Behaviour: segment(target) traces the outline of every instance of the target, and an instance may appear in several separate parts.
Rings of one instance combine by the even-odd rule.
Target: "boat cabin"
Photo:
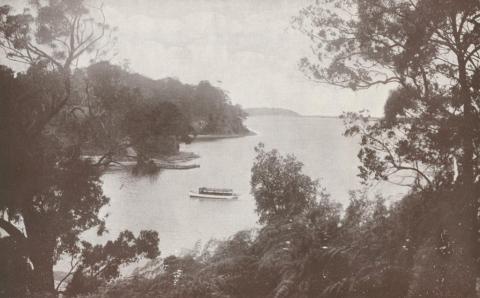
[[[200,187],[199,190],[199,194],[218,195],[233,195],[233,189],[212,188],[202,187]]]

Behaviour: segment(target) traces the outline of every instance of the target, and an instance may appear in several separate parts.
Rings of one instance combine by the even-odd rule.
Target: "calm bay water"
[[[224,239],[240,230],[255,227],[257,219],[253,197],[250,194],[250,171],[254,156],[254,146],[263,141],[267,149],[277,148],[282,154],[293,153],[305,164],[304,172],[314,178],[319,178],[322,184],[336,201],[340,202],[345,206],[348,201],[348,191],[359,187],[359,180],[356,176],[358,163],[356,155],[359,149],[358,140],[342,137],[343,125],[339,118],[263,116],[247,118],[246,125],[258,135],[246,137],[197,142],[182,146],[182,150],[197,153],[202,157],[192,162],[200,164],[200,168],[189,170],[164,170],[156,177],[135,177],[124,171],[114,171],[103,176],[105,194],[111,198],[110,206],[106,207],[104,211],[109,214],[106,225],[110,232],[104,239],[116,237],[121,230],[128,229],[136,233],[143,229],[152,229],[158,231],[160,236],[160,247],[163,256],[175,253],[180,253],[185,249],[191,249],[198,240],[204,245],[211,238]],[[202,186],[232,188],[241,194],[238,200],[201,200],[188,198],[188,191]],[[390,187],[380,190],[396,197],[403,189]],[[100,239],[94,239],[93,233],[87,233],[86,238],[98,243]]]

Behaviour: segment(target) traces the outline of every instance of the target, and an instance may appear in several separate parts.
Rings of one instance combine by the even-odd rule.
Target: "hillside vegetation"
[[[207,81],[202,81],[197,85],[182,84],[178,79],[167,78],[159,80],[154,80],[141,75],[132,73],[118,66],[105,62],[101,62],[92,65],[85,69],[78,69],[73,76],[73,87],[74,93],[70,105],[74,107],[80,126],[84,126],[92,120],[102,124],[91,131],[90,138],[85,140],[84,153],[96,154],[112,148],[114,155],[126,155],[127,146],[133,148],[139,154],[146,158],[161,154],[170,154],[178,152],[179,142],[190,142],[196,135],[207,134],[235,135],[246,134],[249,130],[242,124],[246,115],[239,105],[233,105],[225,91],[212,85]]]
[[[246,118],[246,114],[239,105],[232,104],[231,100],[226,91],[218,87],[213,86],[209,81],[200,81],[197,85],[186,84],[175,78],[166,78],[155,80],[136,73],[131,73],[125,70],[119,68],[118,71],[121,72],[121,80],[123,85],[129,88],[138,90],[147,102],[169,102],[175,104],[184,117],[192,126],[196,134],[240,134],[248,132],[242,121]]]

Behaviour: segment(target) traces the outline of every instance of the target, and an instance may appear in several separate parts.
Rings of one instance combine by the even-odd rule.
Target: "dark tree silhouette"
[[[407,171],[414,174],[410,181],[418,188],[441,189],[452,187],[459,189],[458,198],[463,204],[462,210],[466,210],[458,220],[465,228],[462,236],[458,235],[457,242],[464,250],[460,253],[470,257],[470,290],[474,291],[479,268],[478,247],[479,217],[478,190],[474,189],[479,176],[479,91],[478,84],[480,60],[480,3],[475,0],[366,1],[362,0],[333,1],[325,0],[304,8],[295,20],[295,25],[313,41],[314,58],[303,58],[299,66],[315,81],[358,90],[381,84],[392,84],[397,88],[390,95],[385,106],[385,118],[377,122],[372,121],[363,115],[348,115],[347,135],[361,135],[362,149],[359,156],[363,164],[360,174],[363,178],[387,179],[394,173]]]
[[[15,74],[3,65],[0,69],[0,103],[2,107],[0,121],[0,165],[2,169],[0,187],[0,228],[6,232],[15,245],[12,259],[22,256],[31,262],[33,270],[23,282],[29,293],[42,296],[55,295],[53,266],[62,255],[79,255],[82,251],[78,236],[85,230],[97,227],[100,234],[105,231],[105,221],[99,215],[99,210],[109,202],[103,194],[100,178],[101,172],[99,167],[81,157],[82,142],[85,131],[73,129],[78,119],[77,108],[73,104],[72,71],[80,57],[90,54],[102,54],[107,36],[112,31],[105,23],[100,9],[100,21],[94,19],[82,1],[32,1],[31,9],[15,15],[9,6],[0,7],[0,47],[4,49],[9,59],[25,63],[29,66],[27,72]],[[153,238],[152,246],[158,245],[158,239]]]

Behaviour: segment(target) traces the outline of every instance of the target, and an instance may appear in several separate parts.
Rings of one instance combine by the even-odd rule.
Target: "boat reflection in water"
[[[190,191],[188,195],[192,198],[213,199],[237,199],[239,195],[235,193],[234,193],[232,189],[215,188],[199,187],[198,192],[194,191]]]

